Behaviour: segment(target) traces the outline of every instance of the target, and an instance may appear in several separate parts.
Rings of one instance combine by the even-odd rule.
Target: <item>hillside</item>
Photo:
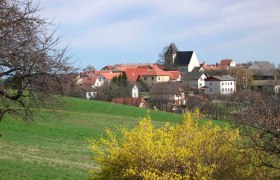
[[[136,124],[140,117],[146,116],[147,110],[127,106],[95,101],[88,101],[83,99],[73,98],[67,98],[66,109],[55,114],[42,110],[35,117],[34,122],[27,124],[19,120],[9,118],[0,123],[0,130],[3,135],[0,139],[0,175],[1,179],[51,179],[55,178],[68,179],[86,179],[88,170],[94,166],[93,162],[90,159],[90,155],[87,149],[86,139],[92,137],[96,137],[102,134],[105,128],[115,129],[117,127],[131,127]],[[181,116],[176,114],[150,111],[151,116],[158,121],[164,121],[171,119],[175,122],[180,121]]]
[[[36,114],[34,122],[27,124],[21,120],[9,118],[0,123],[0,130],[3,135],[0,139],[0,175],[1,179],[80,179],[87,179],[89,169],[94,168],[94,164],[91,160],[91,155],[88,150],[86,140],[88,138],[100,136],[106,128],[115,129],[118,127],[126,127],[131,128],[137,123],[140,117],[146,116],[148,110],[121,105],[95,101],[91,101],[75,98],[66,98],[66,109],[58,111],[56,115],[46,110],[42,110]],[[180,122],[181,115],[150,110],[149,113],[155,124],[159,126],[168,121],[173,123]]]

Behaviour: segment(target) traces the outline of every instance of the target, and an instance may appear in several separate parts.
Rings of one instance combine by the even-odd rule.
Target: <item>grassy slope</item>
[[[87,179],[89,169],[94,168],[94,164],[90,159],[90,154],[87,148],[86,139],[92,137],[96,137],[102,134],[105,128],[115,129],[117,127],[126,127],[130,128],[137,124],[140,117],[146,116],[148,110],[121,105],[95,101],[90,101],[74,98],[67,98],[67,110],[58,112],[59,119],[53,114],[46,111],[42,111],[37,114],[34,122],[27,124],[19,120],[8,118],[4,121],[0,123],[0,131],[4,134],[0,139],[0,179]],[[181,115],[154,111],[148,112],[157,125],[161,125],[166,121],[174,123],[181,121]]]

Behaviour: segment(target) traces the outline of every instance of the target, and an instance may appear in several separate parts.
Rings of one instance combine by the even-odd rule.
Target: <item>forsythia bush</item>
[[[108,130],[106,131],[107,137],[102,137],[98,140],[89,140],[90,148],[94,154],[93,159],[98,165],[99,168],[91,171],[93,179],[167,179],[165,180],[174,179],[248,179],[257,177],[261,177],[262,168],[256,169],[255,165],[259,163],[255,157],[261,156],[257,151],[250,149],[243,149],[239,147],[240,137],[238,131],[214,126],[209,122],[199,127],[195,120],[199,113],[197,112],[185,114],[182,123],[177,125],[172,126],[167,123],[165,126],[157,129],[152,124],[150,117],[143,118],[140,122],[138,126],[131,130],[121,129],[118,135]]]

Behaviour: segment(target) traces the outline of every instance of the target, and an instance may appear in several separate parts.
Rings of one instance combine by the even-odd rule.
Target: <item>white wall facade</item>
[[[200,65],[195,52],[193,50],[193,53],[189,64],[188,67],[187,71],[190,72],[192,71],[194,67],[199,67]]]
[[[199,79],[187,80],[186,81],[186,85],[192,87],[199,89],[200,89],[205,86],[205,79],[207,78],[205,74],[202,74],[200,78]]]
[[[134,85],[132,89],[132,98],[138,98],[139,96],[139,91],[136,85]]]
[[[235,81],[206,81],[204,85],[208,87],[205,90],[205,94],[213,95],[214,94],[218,94],[222,95],[231,94],[235,92],[236,90],[236,86]]]
[[[236,65],[236,64],[233,60],[230,64],[231,67],[235,67]]]

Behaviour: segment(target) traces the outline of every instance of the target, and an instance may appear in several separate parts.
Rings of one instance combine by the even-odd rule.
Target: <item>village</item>
[[[80,73],[76,80],[78,85],[82,90],[82,96],[87,99],[94,99],[144,108],[149,108],[157,110],[161,110],[175,112],[185,112],[182,111],[190,99],[195,96],[199,100],[203,101],[206,98],[221,97],[231,95],[239,91],[252,91],[267,94],[275,94],[280,92],[279,70],[272,64],[268,61],[260,61],[237,63],[230,59],[224,59],[213,65],[209,65],[204,62],[199,62],[195,51],[179,51],[175,44],[171,42],[164,55],[164,62],[161,64],[154,63],[144,64],[122,64],[108,65],[99,70],[91,69]]]

